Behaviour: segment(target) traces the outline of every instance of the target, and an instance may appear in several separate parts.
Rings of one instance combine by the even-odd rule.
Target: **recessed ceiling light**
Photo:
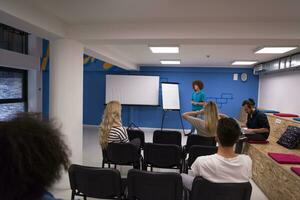
[[[259,61],[235,61],[231,64],[234,65],[252,65],[258,62]]]
[[[296,49],[298,47],[265,47],[261,49],[260,49],[255,52],[255,54],[280,54],[285,53],[292,50]]]
[[[174,53],[178,54],[179,52],[179,47],[177,46],[151,46],[149,47],[153,54],[154,53]]]
[[[161,60],[160,63],[164,65],[177,65],[181,64],[181,61],[179,60]]]

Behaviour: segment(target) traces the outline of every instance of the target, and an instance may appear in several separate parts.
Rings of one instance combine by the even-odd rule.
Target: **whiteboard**
[[[179,110],[180,108],[179,90],[179,84],[177,83],[162,83],[162,97],[163,109],[168,110]]]
[[[118,100],[121,104],[130,105],[159,105],[159,76],[148,76],[126,75],[106,75],[106,89],[105,102],[107,103],[113,100]]]

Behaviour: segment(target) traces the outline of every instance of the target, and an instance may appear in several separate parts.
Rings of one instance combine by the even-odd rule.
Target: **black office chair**
[[[178,131],[160,130],[155,130],[153,134],[153,143],[162,144],[174,144],[179,146],[183,145],[181,143],[181,133]]]
[[[189,154],[189,149],[190,151],[191,146],[195,145],[212,146],[216,146],[216,144],[215,137],[206,137],[198,135],[195,135],[193,134],[188,136],[186,144],[183,148],[183,158],[185,159],[187,154]]]
[[[114,164],[116,169],[116,165],[131,165],[136,169],[140,169],[140,164],[143,160],[142,156],[141,156],[139,148],[138,148],[134,145],[130,143],[109,143],[107,147],[107,155],[108,161],[110,164]]]
[[[70,184],[72,192],[71,199],[74,200],[76,196],[83,196],[84,200],[88,197],[106,199],[122,199],[124,193],[124,189],[126,186],[126,181],[121,179],[120,173],[115,169],[101,168],[81,166],[72,164],[68,170],[69,176]]]
[[[215,146],[209,146],[197,145],[193,145],[192,147],[191,145],[189,152],[189,156],[187,160],[185,160],[184,165],[184,169],[185,173],[188,173],[188,171],[191,167],[191,166],[197,158],[197,157],[202,156],[211,155],[217,153],[218,148]]]
[[[102,149],[102,168],[106,167],[105,166],[106,163],[110,169],[110,162],[107,156],[107,150],[106,149]]]
[[[189,200],[250,200],[251,196],[252,188],[250,182],[240,183],[213,183],[200,177],[196,177],[193,182],[192,189],[191,193],[189,191],[190,196]]]
[[[131,200],[182,200],[183,188],[182,183],[182,179],[179,173],[171,172],[167,172],[163,173],[159,172],[153,172],[141,171],[132,169],[128,173],[127,181],[128,185],[128,199]]]
[[[141,144],[140,148],[142,149],[144,148],[145,140],[145,135],[143,131],[138,129],[127,129],[128,136],[130,141],[132,141],[134,139],[138,138],[140,140]]]
[[[175,168],[180,170],[180,174],[182,171],[182,166],[183,166],[181,157],[182,153],[182,152],[181,148],[177,145],[171,144],[162,144],[146,143],[144,149],[144,158],[143,169],[146,170],[149,166],[151,169],[151,171],[153,171],[153,167],[162,168]]]

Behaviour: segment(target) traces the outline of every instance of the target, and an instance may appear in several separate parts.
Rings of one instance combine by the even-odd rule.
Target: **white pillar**
[[[60,39],[55,41],[50,41],[50,105],[49,109],[50,119],[54,119],[60,126],[62,132],[65,136],[66,141],[72,153],[71,159],[71,163],[82,164],[82,143],[83,137],[82,133],[83,111],[83,52],[84,50],[83,45],[73,40],[67,39]],[[54,187],[63,188],[69,188],[69,181],[66,173],[64,175],[60,183]]]
[[[36,112],[41,113],[42,111],[42,72],[40,69],[40,63],[37,63],[39,64],[32,69],[28,70],[28,111],[31,112]],[[42,39],[38,37],[31,33],[28,37],[28,54],[35,57],[40,58],[42,55]]]

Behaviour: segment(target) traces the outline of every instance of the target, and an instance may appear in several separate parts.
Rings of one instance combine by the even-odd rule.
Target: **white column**
[[[35,68],[33,69],[28,70],[28,111],[31,112],[38,112],[38,113],[42,112],[42,72],[40,69],[40,63],[38,63],[38,65],[33,67]],[[28,54],[35,57],[40,58],[42,55],[42,39],[38,37],[31,33],[28,37]]]
[[[54,119],[60,126],[62,132],[65,136],[66,141],[72,153],[71,159],[71,163],[82,164],[82,144],[83,137],[82,133],[83,111],[83,52],[84,50],[83,45],[73,40],[65,39],[61,39],[54,41],[50,41],[50,105],[49,109],[50,119]],[[61,188],[65,188],[69,187],[69,181],[66,173],[64,175],[61,182],[56,187]]]

